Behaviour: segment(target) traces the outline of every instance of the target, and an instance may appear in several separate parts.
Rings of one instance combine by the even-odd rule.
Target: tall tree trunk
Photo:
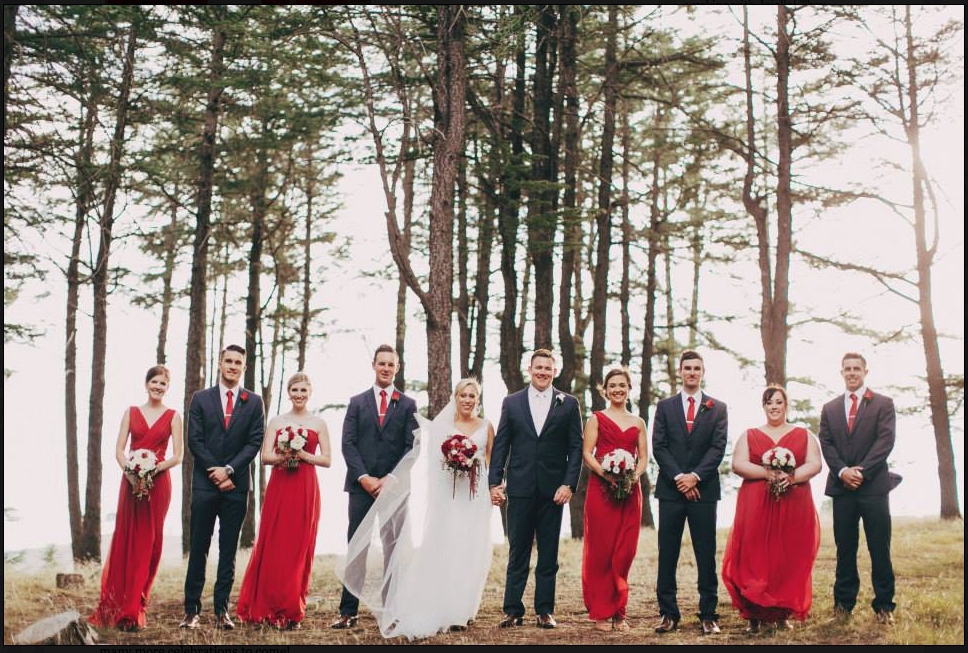
[[[205,350],[204,336],[206,316],[207,270],[214,167],[216,151],[215,146],[218,130],[218,123],[223,86],[224,66],[223,60],[227,37],[226,27],[220,22],[226,17],[226,8],[216,7],[212,9],[215,19],[213,23],[210,71],[210,86],[208,91],[201,145],[199,151],[199,165],[196,219],[190,287],[190,299],[189,320],[185,364],[184,414],[187,415],[193,394],[202,387]],[[190,536],[191,486],[193,467],[193,458],[186,446],[182,468],[183,489],[182,496],[182,552],[187,555],[190,548]]]
[[[528,193],[527,214],[529,256],[534,267],[534,312],[535,348],[553,348],[552,324],[554,249],[554,237],[556,230],[556,219],[553,209],[555,191],[553,185],[552,159],[553,155],[550,136],[550,114],[553,103],[551,72],[549,68],[549,53],[556,27],[556,13],[553,5],[538,5],[535,38],[535,69],[532,100],[534,112],[531,135],[531,186]]]
[[[693,268],[693,285],[691,297],[689,324],[689,336],[688,345],[690,349],[696,349],[698,341],[698,335],[699,303],[701,268],[703,256],[702,222],[697,220],[692,226],[693,231],[691,237],[691,248]]]
[[[438,29],[438,55],[435,122],[437,137],[434,144],[432,184],[430,202],[430,278],[434,280],[427,293],[429,302],[427,326],[428,364],[428,389],[431,415],[436,415],[448,403],[451,392],[451,323],[453,274],[454,190],[459,161],[463,154],[466,114],[466,65],[464,51],[466,8],[459,5],[439,5],[437,9]]]
[[[73,559],[80,562],[83,558],[83,519],[81,511],[79,479],[79,458],[77,436],[76,384],[77,380],[77,318],[81,280],[79,271],[80,253],[87,217],[94,194],[92,161],[93,139],[98,103],[96,91],[92,89],[84,106],[80,124],[77,155],[75,160],[77,189],[76,196],[74,230],[71,243],[71,255],[67,271],[67,299],[65,351],[65,413],[68,505]]]
[[[932,292],[932,267],[939,240],[939,225],[936,215],[933,226],[934,236],[932,244],[928,245],[925,191],[931,192],[929,179],[920,152],[920,88],[917,73],[919,57],[915,50],[910,6],[905,6],[904,18],[907,72],[908,115],[904,126],[911,155],[913,201],[915,217],[914,229],[916,242],[918,303],[929,393],[929,401],[937,454],[941,501],[940,514],[943,519],[957,519],[962,516],[958,503],[956,472],[951,438],[945,381],[938,344],[938,336],[933,313]]]
[[[787,28],[789,17],[787,7],[779,4],[777,11],[777,119],[778,161],[776,201],[777,205],[777,226],[775,277],[769,331],[768,345],[765,349],[767,383],[787,384],[786,363],[788,333],[789,277],[790,257],[792,249],[792,204],[791,185],[792,145],[792,125],[788,95],[791,37]]]
[[[405,359],[405,346],[407,326],[407,284],[405,279],[401,274],[398,283],[396,321],[396,348],[399,360],[399,367],[395,379],[395,387],[401,390],[406,390]],[[403,171],[404,207],[404,221],[402,245],[405,255],[409,258],[411,238],[414,197],[415,171],[416,161],[413,157],[412,153],[408,152]]]
[[[310,147],[307,157],[306,193],[307,208],[303,249],[303,284],[302,307],[299,330],[298,355],[297,370],[304,371],[306,363],[306,354],[309,338],[309,330],[311,315],[310,307],[312,296],[311,273],[312,266],[311,253],[312,244],[313,204],[315,197],[315,172],[313,164],[313,151]]]
[[[620,291],[621,333],[622,342],[621,363],[622,367],[628,367],[631,362],[631,346],[629,306],[630,298],[630,248],[632,231],[629,216],[629,189],[631,145],[630,140],[629,111],[627,101],[622,102],[622,146],[623,150],[622,173],[623,184],[621,201],[622,211],[622,242],[622,270]]]
[[[89,410],[87,473],[81,554],[82,559],[100,561],[101,492],[102,478],[101,456],[107,336],[107,296],[110,279],[110,254],[113,237],[115,202],[121,179],[121,161],[123,153],[129,101],[134,75],[134,62],[139,22],[133,18],[128,36],[118,101],[115,127],[110,146],[110,158],[105,183],[105,200],[100,222],[100,235],[98,251],[92,278],[94,302],[91,382]]]
[[[608,28],[605,55],[605,70],[603,131],[599,172],[599,185],[596,221],[598,239],[593,292],[593,330],[589,382],[592,392],[592,410],[602,410],[605,406],[605,398],[597,391],[602,382],[605,359],[605,343],[608,291],[609,259],[611,240],[611,194],[618,72],[616,57],[617,23],[617,7],[612,4],[609,8]]]
[[[487,333],[487,324],[489,313],[489,304],[491,247],[493,242],[494,226],[493,204],[487,201],[479,212],[478,231],[477,259],[474,294],[475,318],[474,322],[475,336],[473,361],[470,368],[470,375],[480,381],[483,377],[483,369],[485,361]]]
[[[6,142],[6,137],[8,128],[7,115],[7,110],[9,98],[9,84],[10,74],[13,58],[13,51],[16,40],[16,19],[19,9],[19,4],[4,5],[4,104],[3,108],[4,114],[4,142]]]
[[[519,221],[519,205],[521,193],[520,178],[517,169],[521,164],[524,149],[523,142],[525,95],[525,76],[526,54],[523,30],[516,45],[516,72],[510,134],[511,150],[511,163],[501,171],[501,199],[499,214],[499,229],[502,237],[501,268],[504,285],[504,306],[501,318],[500,341],[500,364],[503,381],[509,393],[519,390],[525,385],[521,370],[523,351],[522,333],[517,324],[517,241]],[[515,17],[522,19],[524,11],[522,5],[515,5]]]
[[[171,220],[164,236],[165,244],[165,256],[163,277],[162,304],[162,313],[159,327],[158,342],[156,352],[156,362],[163,365],[166,361],[166,349],[167,335],[174,293],[172,286],[172,280],[177,254],[176,244],[178,240],[178,203],[171,199],[170,204]],[[176,185],[174,197],[180,196],[180,190]]]
[[[571,5],[561,5],[562,18],[561,25],[559,84],[563,95],[564,150],[562,216],[564,234],[559,295],[559,319],[558,330],[561,355],[561,370],[555,386],[562,390],[571,393],[576,369],[576,350],[572,328],[572,302],[573,280],[577,269],[576,262],[580,263],[582,236],[582,225],[576,200],[577,192],[578,146],[579,142],[578,99],[576,80],[577,57],[576,52],[578,8]]]
[[[246,303],[245,333],[246,365],[244,380],[245,387],[253,390],[256,386],[256,372],[260,367],[258,352],[259,341],[258,337],[261,332],[262,314],[261,293],[262,255],[265,238],[267,203],[266,193],[268,170],[268,153],[261,147],[256,156],[255,184],[250,200],[251,217],[250,247],[248,259],[248,289]],[[255,510],[247,510],[240,534],[240,547],[249,548],[255,543]],[[255,465],[249,465],[250,480],[248,501],[250,506],[254,506],[255,496]],[[263,122],[263,130],[267,133],[268,125]]]
[[[673,263],[672,259],[671,236],[666,229],[662,229],[661,246],[664,264],[664,275],[665,317],[666,342],[664,347],[666,353],[667,375],[671,392],[674,393],[678,391],[677,386],[678,379],[677,372],[678,368],[677,359],[677,343],[675,335],[675,315],[674,292],[672,281],[672,269]]]
[[[457,185],[458,189],[457,232],[457,287],[458,295],[455,308],[457,316],[459,337],[459,361],[461,379],[470,376],[472,330],[473,326],[471,314],[470,294],[468,288],[468,279],[469,255],[467,231],[468,227],[467,218],[467,190],[466,161],[462,158],[458,166]]]

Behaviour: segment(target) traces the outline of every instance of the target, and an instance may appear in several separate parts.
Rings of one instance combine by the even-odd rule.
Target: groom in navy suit
[[[388,476],[408,451],[413,447],[414,433],[419,427],[415,416],[417,409],[415,401],[392,386],[400,361],[394,348],[388,345],[380,345],[376,350],[372,364],[375,375],[374,385],[350,399],[343,425],[342,438],[342,451],[347,467],[344,489],[349,495],[349,524],[347,540],[351,539],[378,496]],[[347,629],[356,625],[359,600],[344,587],[340,605],[340,617],[330,626],[335,629]],[[386,532],[385,553],[389,554],[397,534]]]
[[[179,627],[194,629],[198,627],[202,593],[205,582],[205,568],[216,519],[219,523],[219,554],[214,599],[217,629],[230,630],[235,627],[228,615],[228,602],[234,580],[235,559],[241,527],[246,514],[249,483],[249,467],[262,445],[265,426],[264,406],[261,397],[242,387],[239,383],[246,366],[246,350],[238,345],[229,345],[219,354],[219,385],[194,393],[188,413],[187,443],[195,459],[191,487],[190,552],[185,584],[185,617]]]
[[[845,382],[846,391],[829,402],[822,409],[819,437],[821,447],[829,472],[825,493],[833,498],[833,522],[837,556],[834,590],[834,610],[849,615],[855,604],[860,584],[856,560],[859,536],[859,521],[863,520],[868,549],[871,557],[874,595],[872,607],[882,623],[893,624],[895,581],[890,554],[891,522],[888,493],[901,481],[900,476],[888,470],[887,459],[894,446],[896,417],[894,405],[890,398],[871,391],[866,385],[867,366],[865,358],[860,353],[848,353],[843,356],[841,374]]]
[[[698,352],[687,350],[680,355],[679,371],[683,384],[682,392],[658,402],[653,425],[653,454],[660,468],[654,495],[659,501],[658,563],[657,594],[661,619],[654,631],[665,633],[676,629],[681,616],[677,603],[676,572],[684,526],[688,522],[698,572],[699,616],[703,634],[718,634],[720,630],[717,621],[716,527],[717,505],[720,498],[719,466],[724,457],[727,440],[727,406],[703,393],[700,388],[704,372],[704,362]]]
[[[556,372],[554,356],[548,349],[537,349],[532,356],[528,370],[532,381],[525,389],[507,396],[503,402],[499,425],[493,443],[489,474],[492,501],[496,506],[507,500],[509,552],[504,600],[504,616],[498,626],[504,628],[522,625],[525,610],[522,598],[528,576],[532,547],[536,540],[538,552],[534,606],[539,628],[555,628],[554,610],[556,577],[563,507],[570,499],[577,486],[582,463],[582,425],[579,405],[576,398],[555,389],[551,384]],[[506,491],[501,485],[507,464]]]

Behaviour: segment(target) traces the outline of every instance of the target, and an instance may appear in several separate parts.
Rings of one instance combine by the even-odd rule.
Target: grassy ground
[[[582,603],[580,576],[581,542],[562,542],[556,614],[560,628],[541,632],[530,619],[525,627],[501,631],[493,626],[500,618],[507,547],[497,547],[481,610],[475,624],[465,633],[444,634],[424,641],[433,644],[487,643],[492,644],[592,644],[603,640],[607,643],[748,644],[964,644],[964,523],[897,519],[894,527],[893,556],[897,581],[897,625],[890,627],[880,626],[868,608],[870,600],[869,559],[862,543],[860,561],[862,586],[854,616],[846,621],[833,617],[831,592],[836,555],[830,526],[825,527],[813,579],[815,597],[811,618],[793,631],[748,636],[724,589],[720,587],[721,636],[702,638],[695,619],[684,619],[678,632],[660,637],[651,630],[658,619],[654,589],[656,566],[656,532],[643,530],[632,574],[628,615],[632,632],[601,634],[592,631]],[[191,633],[176,628],[182,614],[183,566],[161,568],[149,609],[148,626],[143,632],[131,634],[102,629],[101,642],[132,645],[187,644],[384,644],[373,619],[364,612],[358,629],[347,632],[328,629],[339,608],[339,583],[332,574],[333,557],[320,556],[315,565],[307,614],[302,630],[290,632],[242,628],[226,633],[212,629],[212,613],[203,614],[203,627]],[[54,570],[26,575],[7,563],[4,570],[4,643],[29,624],[52,613],[73,609],[86,616],[93,611],[98,598],[100,568],[85,570],[86,582],[83,588],[60,590],[54,588]],[[685,544],[679,567],[680,606],[685,616],[696,611],[695,569],[690,547]],[[248,557],[239,556],[236,592]],[[720,563],[727,532],[719,533]],[[533,592],[533,575],[524,601],[528,606]],[[207,591],[211,592],[214,569],[209,570]],[[212,596],[207,593],[203,604],[210,610]]]

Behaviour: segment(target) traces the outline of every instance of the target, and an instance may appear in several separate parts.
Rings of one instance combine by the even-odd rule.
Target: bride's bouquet
[[[636,483],[635,479],[636,459],[634,455],[625,449],[616,449],[602,457],[601,464],[607,478],[615,482],[606,488],[614,499],[622,502],[630,496]]]
[[[796,460],[794,454],[788,449],[776,446],[770,449],[763,454],[762,459],[762,463],[768,470],[781,471],[789,474],[793,473],[796,467]],[[777,501],[788,490],[790,486],[781,486],[778,480],[771,478],[768,479],[772,495]]]
[[[132,487],[133,496],[137,499],[150,499],[150,491],[153,486],[153,474],[157,467],[157,457],[153,451],[146,449],[139,449],[130,452],[125,463],[125,473],[136,478],[137,482]]]
[[[469,477],[469,495],[471,499],[475,498],[477,493],[477,487],[481,469],[481,463],[478,446],[468,437],[462,434],[455,434],[446,439],[441,446],[441,451],[443,455],[442,468],[452,473],[454,486],[452,497],[456,497],[456,486],[459,477]]]
[[[299,467],[300,459],[296,456],[296,452],[303,450],[307,442],[307,437],[302,427],[298,427],[294,430],[291,426],[286,426],[276,431],[276,447],[279,452],[286,456],[284,464],[286,468],[291,470]]]

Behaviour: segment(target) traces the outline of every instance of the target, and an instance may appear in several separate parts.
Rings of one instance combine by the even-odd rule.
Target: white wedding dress
[[[487,442],[488,422],[484,419],[474,434],[467,434],[477,446],[482,462],[478,476],[476,494],[472,496],[469,477],[458,477],[455,484],[452,473],[442,468],[443,457],[440,447],[444,440],[458,432],[454,425],[455,405],[453,401],[431,422],[417,415],[421,428],[415,436],[414,448],[399,463],[349,544],[346,560],[337,567],[337,574],[349,591],[360,598],[375,615],[383,637],[427,638],[454,625],[463,626],[476,617],[491,564],[493,547],[491,529],[493,510],[487,485],[487,470],[483,463]]]

